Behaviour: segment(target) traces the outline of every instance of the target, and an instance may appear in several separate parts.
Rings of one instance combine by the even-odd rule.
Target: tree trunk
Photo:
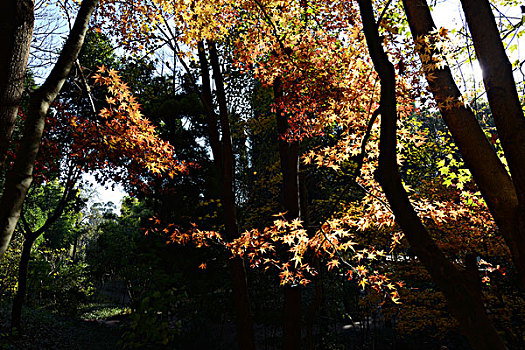
[[[79,238],[78,234],[76,234],[75,237],[74,243],[72,248],[71,257],[72,262],[75,263],[77,262],[77,250]]]
[[[91,15],[99,0],[83,0],[72,29],[57,61],[50,74],[42,86],[32,94],[26,122],[24,126],[24,132],[12,170],[7,174],[4,189],[0,203],[0,260],[6,251],[19,218],[24,200],[32,180],[35,161],[39,150],[45,123],[45,118],[51,105],[60,91],[82,47]]]
[[[280,160],[283,181],[282,185],[283,207],[286,212],[285,216],[289,221],[301,217],[300,209],[299,174],[298,142],[289,142],[283,138],[289,128],[287,116],[283,114],[279,108],[276,108],[276,113]],[[286,286],[284,289],[284,331],[283,348],[286,350],[295,350],[301,348],[301,286]],[[283,96],[283,93],[280,79],[278,76],[273,83],[274,99],[277,104]]]
[[[284,287],[284,344],[283,349],[288,350],[296,350],[301,349],[301,303],[301,286],[288,286],[290,285]]]
[[[207,115],[209,139],[214,159],[214,164],[219,177],[221,202],[225,227],[225,236],[229,240],[239,237],[239,231],[236,213],[236,206],[233,185],[234,180],[233,176],[235,167],[229,120],[225,90],[217,52],[213,42],[207,42],[210,55],[210,61],[217,92],[217,99],[219,110],[219,116],[215,113],[211,89],[211,82],[208,63],[203,42],[199,42],[198,46],[201,69],[202,87],[201,99],[204,105]],[[237,338],[240,349],[255,349],[255,342],[253,330],[253,325],[245,267],[242,258],[235,258],[230,260],[229,265],[232,281],[233,294],[237,323]],[[220,134],[218,123],[220,123]]]
[[[436,284],[444,294],[451,312],[458,320],[461,328],[474,349],[504,349],[505,347],[485,311],[476,266],[470,259],[467,263],[468,268],[464,270],[457,267],[448,260],[432,239],[411,204],[407,194],[402,184],[396,158],[397,106],[395,90],[395,70],[383,48],[374,17],[371,1],[363,0],[358,0],[366,39],[372,61],[381,81],[381,96],[380,100],[381,120],[379,165],[376,176],[384,191],[398,223],[404,232],[412,248],[430,274]]]
[[[467,167],[469,168],[482,195],[511,252],[512,259],[519,273],[521,286],[525,287],[525,216],[523,208],[518,201],[518,195],[514,185],[515,179],[510,177],[493,148],[485,136],[472,111],[459,103],[448,108],[442,105],[440,107],[440,112],[450,131]],[[428,35],[435,27],[429,8],[425,0],[403,0],[405,11],[414,40]],[[444,69],[426,71],[429,87],[438,103],[452,99],[454,101],[459,102],[460,92],[454,80],[449,67],[445,65]],[[494,118],[507,119],[494,114]],[[520,125],[515,125],[517,131]],[[431,73],[433,78],[428,79]],[[426,53],[420,51],[420,55]]]
[[[42,235],[63,213],[67,205],[74,197],[76,193],[74,186],[77,180],[73,177],[74,170],[72,168],[68,175],[68,179],[67,184],[59,201],[52,214],[48,216],[44,223],[41,227],[34,231],[27,226],[27,222],[23,220],[25,234],[22,253],[19,267],[18,286],[17,292],[14,299],[12,309],[12,329],[21,330],[21,320],[22,308],[27,288],[27,280],[28,266],[32,246],[36,239]]]
[[[13,301],[11,317],[11,329],[14,331],[21,332],[21,321],[22,309],[27,289],[27,282],[28,266],[30,258],[31,250],[34,240],[32,237],[28,237],[24,240],[22,253],[19,266],[18,281],[18,285],[16,294]]]
[[[253,327],[253,322],[250,303],[249,299],[248,286],[245,267],[243,259],[238,257],[230,260],[229,265],[233,288],[233,294],[235,311],[237,319],[237,338],[239,349],[255,349],[255,343]]]
[[[2,171],[5,161],[23,91],[26,68],[33,31],[34,19],[34,5],[32,0],[2,0],[0,3],[0,43],[3,53],[0,57],[0,173]]]
[[[512,253],[514,262],[519,272],[522,285],[525,289],[525,118],[517,91],[511,64],[506,54],[490,4],[487,0],[461,0],[462,5],[474,44],[475,50],[483,72],[483,79],[490,107],[510,170],[519,203],[514,213],[509,213],[507,220],[509,224],[506,241]]]

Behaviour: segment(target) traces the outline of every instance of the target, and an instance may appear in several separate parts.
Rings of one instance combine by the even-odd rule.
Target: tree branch
[[[504,345],[487,315],[483,304],[481,292],[476,276],[466,271],[460,270],[449,261],[435,243],[415,211],[403,186],[397,162],[397,111],[395,70],[382,46],[382,42],[374,18],[372,4],[369,0],[358,0],[363,24],[363,29],[370,55],[381,82],[381,95],[380,99],[381,117],[381,126],[379,150],[379,165],[375,176],[383,189],[394,214],[397,222],[405,234],[411,246],[437,285],[443,292],[453,315],[458,319],[472,346],[477,349],[504,349]]]
[[[32,94],[23,136],[20,145],[13,167],[6,178],[3,195],[0,201],[0,259],[3,257],[19,219],[23,203],[32,180],[35,162],[40,146],[44,129],[46,116],[50,106],[57,96],[69,74],[82,47],[91,16],[99,0],[84,0],[81,5],[72,29],[64,45],[57,62],[43,85]]]

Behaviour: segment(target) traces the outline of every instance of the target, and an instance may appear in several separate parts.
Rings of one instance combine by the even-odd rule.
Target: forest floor
[[[9,329],[10,309],[4,305],[0,304],[0,350],[113,350],[122,348],[121,339],[123,333],[130,325],[130,310],[117,305],[95,303],[84,305],[78,309],[77,316],[62,316],[42,308],[38,309],[26,308],[23,315],[24,332],[19,336],[9,335]],[[395,340],[388,327],[380,327],[375,337],[362,338],[364,333],[342,327],[345,331],[339,332],[336,339],[328,340],[327,344],[337,342],[340,346],[329,348],[346,349],[374,349],[378,350],[395,349],[414,349],[437,350],[442,345],[424,337],[416,337],[409,340]],[[200,323],[198,329],[184,328],[184,332],[177,337],[176,342],[177,346],[161,347],[149,346],[148,349],[167,348],[178,348],[187,350],[214,349],[235,349],[235,325],[231,322],[207,322]],[[257,343],[259,349],[280,349],[281,337],[278,328],[273,328],[274,334],[266,334],[265,329],[259,327],[256,331],[258,338],[261,342]],[[454,340],[448,348],[452,350],[469,349],[468,345],[463,341]],[[315,335],[315,341],[325,345],[324,335],[318,331]],[[326,348],[322,346],[316,348]]]
[[[10,310],[6,307],[0,306],[0,349],[16,349],[39,350],[44,349],[55,350],[70,349],[75,350],[102,349],[119,349],[118,342],[122,332],[120,324],[126,319],[126,315],[122,315],[123,310],[116,307],[105,305],[95,305],[91,304],[82,308],[77,317],[64,317],[42,309],[25,309],[23,317],[24,330],[22,335],[16,337],[8,335],[9,328]]]

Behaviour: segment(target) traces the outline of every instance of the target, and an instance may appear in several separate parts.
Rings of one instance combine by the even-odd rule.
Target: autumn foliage
[[[117,71],[101,67],[93,77],[95,84],[107,90],[106,103],[107,107],[102,108],[95,117],[80,115],[70,108],[67,102],[57,102],[54,106],[54,111],[48,118],[48,128],[43,140],[43,146],[46,151],[38,162],[45,164],[39,174],[44,177],[47,170],[53,167],[57,171],[57,159],[64,157],[78,169],[91,172],[101,182],[111,181],[128,185],[129,189],[148,192],[147,173],[154,177],[165,176],[172,178],[176,175],[184,174],[187,170],[187,164],[177,159],[173,146],[159,137],[153,125],[142,115],[140,106],[126,84],[120,78]]]
[[[332,145],[307,149],[302,158],[304,164],[325,167],[341,172],[341,165],[352,164],[354,171],[348,175],[364,192],[358,203],[347,206],[325,222],[313,233],[303,228],[300,221],[275,220],[273,225],[262,230],[254,229],[245,231],[240,238],[230,242],[224,241],[220,233],[194,228],[188,231],[170,226],[163,231],[170,234],[172,242],[184,244],[192,242],[198,246],[209,245],[208,240],[220,243],[235,256],[245,257],[253,267],[277,267],[282,283],[307,284],[317,271],[305,260],[322,257],[328,271],[343,265],[350,275],[360,276],[359,282],[363,287],[370,284],[376,288],[387,285],[388,277],[376,271],[369,272],[360,262],[384,257],[386,253],[371,246],[355,251],[354,233],[383,228],[390,232],[390,242],[384,242],[390,254],[403,238],[381,188],[375,179],[378,158],[379,118],[373,113],[379,109],[379,82],[368,55],[357,6],[351,2],[242,1],[234,4],[226,2],[194,2],[189,6],[181,2],[153,2],[152,7],[137,7],[131,20],[114,29],[125,45],[137,48],[124,34],[132,30],[153,40],[170,42],[180,60],[190,59],[199,39],[214,40],[232,48],[234,64],[249,73],[265,87],[272,86],[278,76],[285,96],[275,102],[271,111],[286,114],[290,126],[286,134],[279,136],[290,141],[299,141],[318,136],[336,137]],[[450,47],[447,30],[442,28],[416,43],[416,50],[436,50],[443,55],[440,61],[435,61],[435,54],[420,66],[408,58],[416,55],[395,44],[405,41],[395,17],[389,17],[378,23],[385,34],[386,48],[398,64],[397,89],[399,108],[398,163],[410,168],[410,156],[418,147],[435,142],[427,139],[428,129],[413,127],[414,115],[420,113],[414,106],[420,96],[429,97],[421,79],[421,70],[439,70],[450,56]],[[455,186],[459,191],[442,188],[438,179],[414,188],[409,184],[405,185],[418,215],[437,231],[461,224],[468,239],[459,234],[444,240],[443,248],[452,247],[457,255],[467,249],[478,249],[472,244],[496,229],[485,205],[479,198],[473,203],[475,188],[462,185],[470,180],[467,175]],[[172,24],[171,20],[179,26],[174,36],[164,36]],[[448,109],[455,101],[438,101],[437,105]],[[291,252],[289,260],[281,261],[280,250]],[[469,103],[465,97],[459,104]],[[397,301],[396,291],[393,300]]]
[[[214,246],[237,264],[238,281],[245,283],[244,264],[259,271],[273,271],[281,286],[308,288],[328,272],[352,282],[407,333],[426,328],[438,329],[441,336],[457,325],[447,322],[446,304],[456,318],[471,319],[456,295],[472,292],[474,302],[488,329],[494,329],[485,310],[505,309],[497,301],[511,300],[508,309],[517,314],[520,305],[513,279],[519,270],[516,265],[522,248],[511,228],[520,226],[519,188],[504,156],[510,152],[496,126],[475,114],[473,108],[479,99],[474,92],[459,92],[449,67],[461,51],[452,31],[435,27],[421,35],[414,32],[418,20],[406,16],[413,1],[400,2],[257,0],[226,1],[104,0],[96,13],[92,28],[107,34],[127,52],[150,57],[162,47],[170,52],[175,63],[159,62],[173,71],[173,90],[195,97],[198,117],[175,110],[176,117],[209,132],[201,141],[213,167],[213,190],[195,194],[203,204],[217,203],[209,223],[193,213],[185,214],[191,226],[158,216],[151,218],[145,234],[165,237],[168,244],[201,248]],[[100,67],[91,80],[107,94],[94,115],[78,115],[68,101],[55,102],[41,146],[46,150],[36,164],[42,182],[49,172],[60,172],[58,159],[65,156],[76,169],[92,172],[102,183],[108,180],[126,184],[128,191],[155,198],[161,187],[168,198],[174,181],[200,166],[182,158],[173,145],[162,139],[153,122],[143,115],[137,99],[116,70]],[[482,166],[472,161],[468,143],[461,138],[462,118],[454,125],[456,117],[472,117],[484,145],[514,191],[508,198],[512,220],[505,221],[499,212],[502,199],[489,193],[484,184]],[[292,148],[297,165],[297,213],[290,215],[277,204],[259,208],[248,207],[258,201],[249,196],[257,191],[274,200],[283,198],[285,175],[283,156],[286,144]],[[308,198],[308,190],[319,191],[308,179],[332,181],[323,207]],[[414,314],[436,316],[437,322],[409,327]],[[272,149],[275,154],[250,154],[258,137]],[[324,209],[313,220],[309,206]],[[206,270],[210,261],[202,261],[195,269]],[[502,317],[498,322],[509,325],[511,317]],[[432,265],[434,258],[444,266],[442,270]],[[257,166],[264,167],[264,175],[255,171]],[[415,38],[408,37],[409,24]],[[470,330],[477,328],[460,320]]]

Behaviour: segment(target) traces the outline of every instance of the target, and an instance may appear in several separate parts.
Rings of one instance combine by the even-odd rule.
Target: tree
[[[32,229],[23,217],[25,238],[19,268],[18,290],[13,303],[12,322],[12,329],[20,329],[22,305],[26,291],[28,265],[33,244],[62,214],[67,205],[77,193],[75,187],[84,171],[100,172],[95,175],[103,181],[111,179],[125,182],[130,187],[145,187],[141,174],[148,171],[154,176],[163,173],[168,173],[172,178],[177,170],[184,170],[184,165],[179,167],[173,153],[172,146],[157,137],[153,126],[141,115],[139,106],[127,87],[113,69],[107,72],[103,66],[95,76],[95,82],[107,87],[110,95],[106,97],[107,107],[100,111],[100,120],[93,120],[89,117],[77,117],[73,112],[82,111],[82,105],[77,108],[69,108],[71,101],[57,101],[52,107],[52,113],[46,113],[48,128],[40,134],[42,144],[46,152],[39,154],[40,158],[34,159],[33,167],[37,169],[38,180],[49,181],[49,168],[52,168],[52,177],[60,177],[64,183],[63,195],[53,210],[39,229]],[[16,165],[20,154],[17,154]],[[46,164],[50,165],[46,172]]]
[[[11,326],[13,330],[21,331],[22,309],[27,288],[27,281],[28,269],[32,247],[35,241],[50,228],[61,217],[67,206],[72,204],[73,199],[78,196],[78,192],[74,187],[77,180],[73,178],[68,181],[65,188],[60,189],[62,193],[54,194],[59,196],[57,202],[45,219],[43,224],[37,229],[32,228],[23,216],[23,233],[24,239],[22,253],[19,266],[18,281],[18,288],[13,302],[11,320]],[[79,172],[71,176],[78,176]],[[53,188],[52,184],[46,187]]]
[[[216,88],[219,115],[216,114],[213,101],[209,71],[208,60],[206,56],[204,41],[199,41],[198,48],[202,86],[201,98],[207,115],[208,133],[209,142],[213,153],[215,167],[221,188],[220,192],[226,236],[230,241],[239,235],[233,183],[234,183],[235,159],[233,153],[227,98],[216,45],[212,40],[207,42],[208,52]],[[255,349],[255,344],[253,332],[253,324],[249,301],[248,289],[243,259],[237,257],[231,260],[230,265],[234,294],[234,299],[237,317],[239,347],[246,349]]]
[[[300,206],[299,165],[299,141],[294,141],[288,142],[285,138],[289,128],[287,115],[280,108],[276,108],[275,112],[277,125],[280,161],[282,176],[282,205],[285,212],[285,216],[287,220],[301,220]],[[301,285],[286,285],[284,292],[284,349],[301,349]],[[282,87],[280,81],[280,77],[277,77],[273,83],[273,88],[275,103],[278,106],[281,102],[283,95]]]
[[[22,95],[24,85],[26,68],[32,36],[34,20],[33,7],[33,1],[29,0],[4,0],[0,6],[0,44],[8,54],[1,55],[0,64],[0,171],[3,170],[4,164],[8,149]]]
[[[375,90],[373,77],[363,63],[363,42],[355,28],[346,27],[354,20],[355,13],[347,13],[344,4],[333,13],[328,2],[319,2],[319,11],[333,14],[333,18],[323,19],[322,25],[313,20],[308,21],[310,9],[294,3],[285,13],[278,3],[244,2],[240,11],[234,6],[224,3],[216,7],[197,2],[188,9],[179,9],[183,12],[182,21],[187,17],[196,21],[180,24],[184,28],[189,27],[180,37],[186,44],[198,46],[201,67],[207,66],[204,42],[194,38],[206,37],[208,45],[226,41],[230,30],[240,38],[234,41],[237,64],[242,67],[254,66],[253,72],[265,87],[272,86],[281,76],[283,96],[274,106],[279,120],[282,154],[282,170],[286,177],[284,181],[285,199],[284,208],[290,211],[289,220],[282,220],[280,214],[273,227],[264,228],[264,233],[256,231],[246,232],[236,239],[227,238],[227,246],[239,256],[249,256],[253,265],[259,265],[263,261],[278,265],[281,270],[282,282],[307,284],[307,280],[302,273],[312,268],[307,263],[302,263],[302,257],[309,248],[317,254],[325,254],[334,257],[338,249],[346,250],[352,245],[350,241],[332,248],[332,241],[324,235],[333,228],[331,222],[309,240],[299,219],[299,199],[297,174],[298,158],[297,141],[311,134],[320,134],[324,128],[342,128],[346,138],[338,142],[339,147],[352,147],[356,149],[362,145],[351,134],[366,134],[367,122],[356,117],[363,110],[371,110]],[[211,90],[207,88],[210,80],[206,69],[200,69],[206,94],[211,102],[203,103],[211,118],[210,141],[215,161],[221,164],[230,151],[215,152],[224,140],[230,137],[230,132],[224,128],[222,111],[227,110],[226,106],[221,106],[221,84],[217,81],[220,71],[212,69],[216,83],[219,117],[212,115]],[[285,240],[283,247],[292,253],[288,260],[263,259],[259,253],[275,249],[270,240],[278,241]],[[162,35],[173,34],[166,23],[175,10],[168,8],[166,16],[147,14],[167,27],[159,29]],[[336,146],[326,151],[326,164],[334,169],[339,167]],[[297,312],[292,311],[294,332],[295,344],[300,343],[300,324],[297,320]],[[353,39],[351,48],[346,46],[338,47],[338,35],[347,35]],[[358,63],[362,69],[362,75],[352,74],[351,66]],[[328,52],[332,49],[341,49],[338,55],[323,55],[319,59],[319,52]],[[332,22],[339,23],[325,33],[319,28]],[[179,55],[184,56],[173,39],[170,45]],[[338,107],[337,99],[344,99],[346,110]],[[348,237],[346,230],[339,230],[334,235]],[[172,240],[187,242],[185,234]],[[290,264],[295,264],[300,273],[291,272]],[[215,126],[219,121],[221,126],[220,133]],[[338,259],[331,259],[332,268]],[[324,249],[317,249],[318,244],[324,245]],[[372,98],[363,93],[370,91]],[[222,188],[230,188],[227,182]],[[217,237],[217,233],[212,233],[211,237]],[[333,115],[345,114],[340,118]]]
[[[523,217],[520,191],[522,166],[517,165],[524,153],[521,149],[524,142],[520,139],[525,122],[512,74],[511,66],[503,48],[489,3],[484,0],[480,5],[481,12],[472,13],[472,4],[463,3],[478,56],[485,70],[484,79],[491,109],[502,144],[508,144],[504,148],[505,156],[509,163],[514,165],[507,171],[475,119],[473,112],[460,102],[461,95],[447,66],[437,70],[433,65],[440,60],[439,52],[433,51],[431,57],[422,59],[430,89],[433,93],[443,116],[451,132],[464,160],[481,192],[510,250],[522,284],[523,284],[523,252],[525,248],[523,223],[520,218]],[[415,42],[432,36],[431,32],[435,26],[427,5],[416,1],[405,1],[404,5]],[[420,43],[418,51],[421,55],[426,44]]]
[[[376,176],[384,191],[398,222],[405,233],[412,247],[446,297],[451,311],[459,321],[462,328],[473,347],[481,349],[503,349],[504,345],[487,315],[484,308],[475,256],[467,254],[465,258],[465,268],[461,268],[451,263],[437,247],[415,211],[403,187],[396,160],[396,88],[394,67],[390,62],[382,46],[373,14],[372,6],[366,1],[359,1],[364,29],[372,59],[381,79],[381,132],[379,166]],[[415,41],[420,45],[419,50],[430,87],[434,94],[441,112],[451,131],[460,150],[500,227],[504,230],[503,234],[512,252],[520,249],[519,226],[514,222],[511,227],[518,227],[518,231],[505,232],[498,217],[505,212],[495,210],[506,206],[513,191],[508,175],[475,119],[473,113],[460,102],[460,94],[453,81],[449,68],[439,64],[439,58],[435,56],[440,50],[431,46],[431,37],[437,35],[426,2],[414,1],[404,1],[405,8]],[[492,34],[497,34],[497,29],[487,1],[484,23],[491,23]],[[513,222],[518,209],[515,205],[506,219]],[[507,73],[505,80],[514,86],[511,73]],[[522,120],[521,116],[514,121],[519,124],[514,126],[519,131]],[[501,55],[505,56],[502,45],[500,50],[495,50]],[[514,260],[519,272],[520,266],[516,256]],[[502,43],[493,37],[492,44]],[[485,85],[491,88],[492,79]],[[495,119],[508,117],[494,115]],[[517,234],[517,239],[512,239],[512,234]],[[520,107],[519,116],[523,114]]]
[[[476,262],[476,252],[470,247],[459,256],[463,264],[457,264],[438,247],[430,234],[428,222],[444,223],[435,219],[448,213],[429,204],[416,193],[403,188],[403,176],[397,163],[405,160],[398,151],[406,145],[397,138],[417,144],[419,135],[411,135],[407,128],[398,128],[413,111],[415,98],[403,74],[415,74],[414,65],[406,72],[401,54],[411,55],[404,45],[397,45],[395,32],[399,18],[388,14],[390,2],[386,2],[376,21],[371,2],[360,1],[361,24],[353,3],[317,1],[306,4],[302,1],[272,2],[248,1],[229,3],[147,1],[147,6],[134,9],[132,3],[122,2],[115,6],[137,15],[111,29],[136,51],[141,49],[129,33],[137,33],[149,46],[162,36],[179,59],[191,54],[180,49],[182,43],[197,51],[202,87],[193,82],[195,91],[201,91],[201,101],[208,119],[209,139],[222,192],[223,211],[227,236],[225,247],[235,251],[235,256],[247,257],[254,266],[265,262],[279,266],[286,282],[295,281],[285,262],[263,255],[278,242],[288,246],[297,270],[311,268],[301,260],[308,250],[327,258],[330,270],[345,260],[340,251],[353,248],[348,227],[365,229],[373,221],[381,226],[393,226],[395,218],[418,256],[448,300],[452,312],[458,319],[473,346],[501,348],[503,344],[486,314]],[[488,72],[485,78],[489,99],[510,170],[506,169],[462,98],[442,55],[442,46],[448,31],[435,29],[426,2],[405,0],[404,6],[430,88],[466,163],[507,243],[520,276],[523,269],[523,179],[523,112],[516,93],[509,62],[500,43],[489,2],[483,1],[479,16],[473,14],[473,2],[462,1],[480,60]],[[274,226],[239,234],[235,193],[233,187],[235,170],[229,109],[217,48],[232,41],[237,64],[249,71],[265,86],[274,88],[283,103],[275,105],[279,121],[284,139],[280,141],[285,190],[294,195],[284,195],[291,218],[275,219]],[[339,171],[351,161],[355,170],[346,174],[349,181],[363,188],[362,207],[369,212],[358,219],[340,214],[341,219],[330,218],[319,223],[320,229],[313,235],[306,235],[298,218],[297,152],[294,148],[302,138],[327,132],[338,137],[335,144],[310,151],[303,157],[306,163],[315,163]],[[348,264],[348,275],[360,274],[362,287],[373,282],[378,289],[387,279],[379,274],[370,276],[362,264],[357,267]],[[355,255],[360,262],[367,253],[375,257],[384,253],[362,250]],[[149,23],[156,23],[159,35],[153,34]],[[394,67],[387,54],[400,60]],[[366,57],[364,36],[372,61]],[[381,132],[376,134],[380,114]],[[191,76],[191,69],[185,65],[187,76]],[[216,87],[214,95],[210,70]],[[383,189],[383,194],[374,178],[374,174]],[[185,242],[187,235],[182,235],[178,239]],[[384,206],[385,194],[390,206]],[[249,305],[244,303],[245,317]],[[485,29],[480,23],[490,23]],[[372,62],[377,72],[371,72]],[[394,290],[392,300],[398,300]],[[230,39],[233,32],[238,40]],[[376,82],[382,83],[379,92]],[[392,238],[398,242],[400,234]]]
[[[22,140],[13,166],[7,174],[0,204],[0,255],[0,260],[7,248],[19,219],[25,197],[32,181],[34,166],[39,149],[46,118],[50,106],[60,91],[80,52],[88,26],[89,20],[99,0],[87,0],[82,2],[74,24],[68,38],[56,63],[43,85],[33,92],[30,101]],[[18,42],[12,47],[12,51],[8,51],[6,57],[16,57],[16,50],[25,42]]]

